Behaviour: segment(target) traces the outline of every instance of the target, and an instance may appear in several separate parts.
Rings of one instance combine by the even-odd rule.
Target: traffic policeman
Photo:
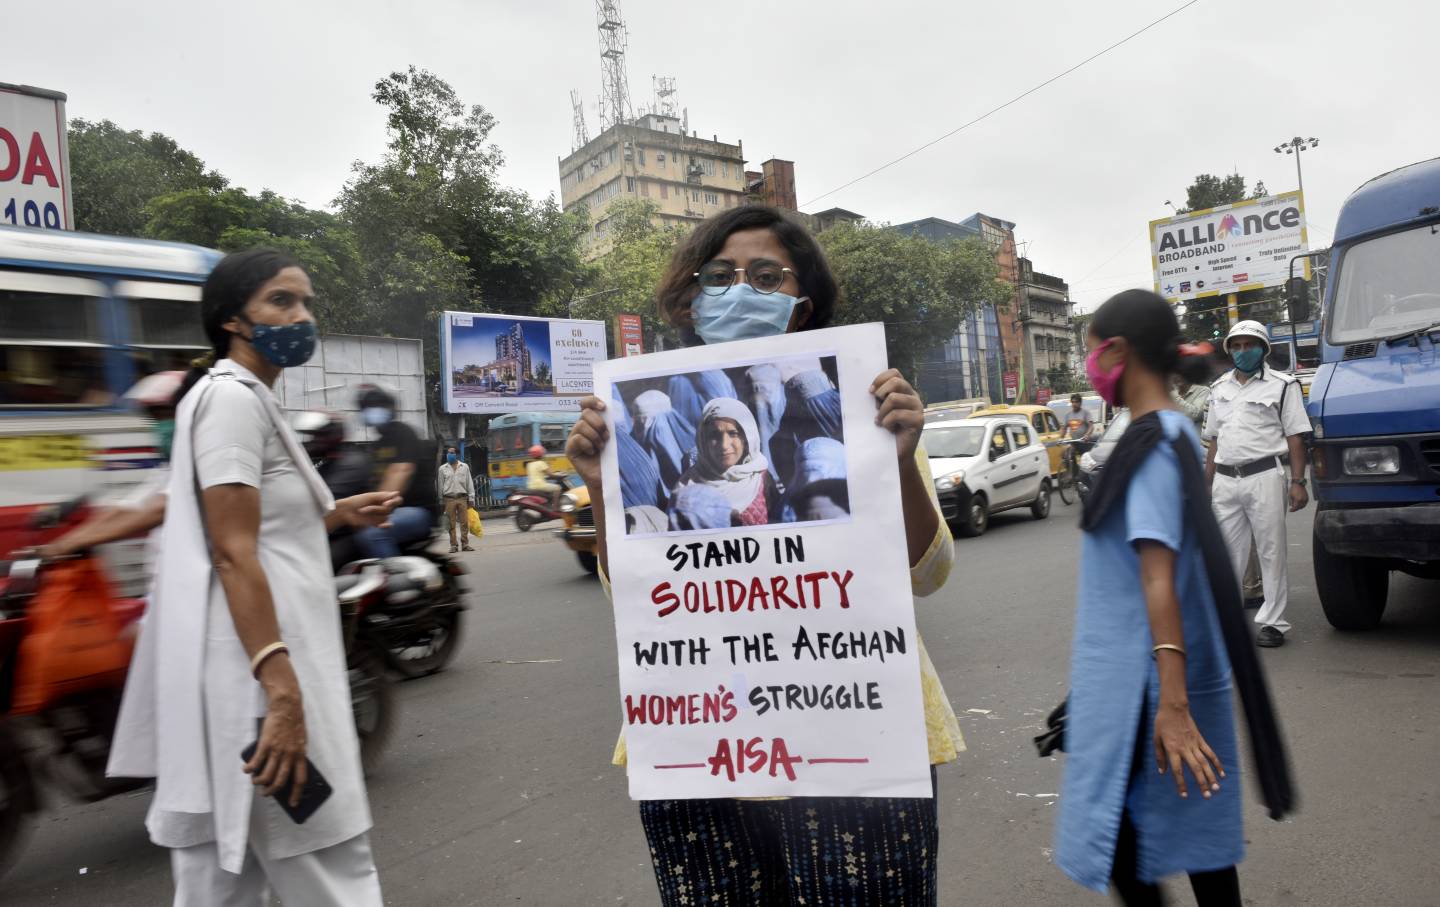
[[[1213,507],[1238,577],[1245,571],[1253,539],[1260,561],[1264,601],[1254,620],[1261,625],[1256,644],[1266,648],[1282,646],[1290,626],[1284,617],[1288,601],[1286,513],[1298,511],[1308,504],[1303,436],[1311,431],[1298,378],[1269,368],[1264,361],[1271,350],[1268,332],[1258,321],[1239,321],[1226,336],[1225,348],[1234,366],[1211,385],[1210,405],[1202,434],[1210,443],[1207,456],[1207,478],[1211,482]]]

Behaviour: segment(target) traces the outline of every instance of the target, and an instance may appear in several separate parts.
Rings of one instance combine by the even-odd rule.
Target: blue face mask
[[[362,418],[365,423],[372,427],[379,427],[384,425],[391,421],[391,413],[387,408],[381,407],[370,407],[362,410]]]
[[[1238,351],[1232,352],[1231,359],[1237,369],[1245,374],[1252,374],[1259,370],[1263,362],[1264,354],[1264,349],[1257,346]]]
[[[452,464],[456,463],[458,459],[457,454],[453,453],[447,453],[446,458],[448,463]]]
[[[761,294],[747,283],[735,283],[723,294],[713,297],[702,292],[691,302],[696,332],[707,345],[783,334],[788,327],[794,307],[803,300],[783,293]]]
[[[254,324],[251,343],[264,359],[278,368],[287,368],[302,365],[312,357],[317,343],[317,328],[315,322],[301,322],[287,325]]]

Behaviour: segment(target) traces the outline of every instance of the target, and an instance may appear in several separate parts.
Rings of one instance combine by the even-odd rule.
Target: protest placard
[[[596,394],[607,400],[612,437],[601,462],[630,794],[635,799],[775,796],[929,797],[931,785],[895,437],[877,424],[871,381],[887,367],[883,325],[860,325],[611,360],[594,367]]]

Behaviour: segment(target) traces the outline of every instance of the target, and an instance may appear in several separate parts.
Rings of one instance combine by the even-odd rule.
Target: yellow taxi
[[[1051,475],[1056,475],[1060,471],[1064,447],[1058,443],[1065,437],[1064,427],[1052,409],[1045,406],[1035,405],[1020,405],[992,404],[969,414],[968,419],[1023,419],[1028,422],[1048,451]]]
[[[593,511],[587,486],[577,481],[576,485],[563,493],[559,507],[565,527],[554,531],[556,536],[574,553],[583,569],[592,574],[598,574],[598,542]]]

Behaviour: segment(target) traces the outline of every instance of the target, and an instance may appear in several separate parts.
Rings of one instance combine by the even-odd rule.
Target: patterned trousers
[[[661,896],[662,907],[797,907],[935,907],[937,900],[937,799],[805,797],[771,801],[720,799],[641,801],[640,811]],[[935,770],[931,768],[932,792],[935,788]]]

